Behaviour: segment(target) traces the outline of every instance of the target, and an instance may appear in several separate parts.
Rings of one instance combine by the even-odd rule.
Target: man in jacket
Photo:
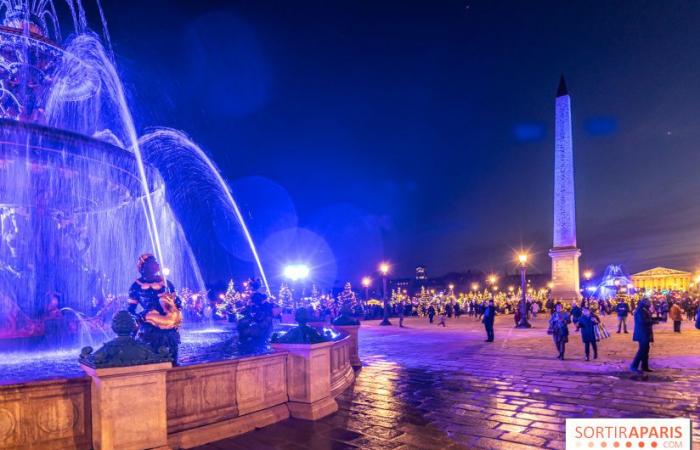
[[[654,341],[653,336],[653,327],[654,321],[651,316],[649,301],[646,299],[641,299],[634,313],[634,325],[633,340],[639,344],[638,351],[629,369],[636,373],[641,373],[639,369],[641,363],[641,370],[645,372],[653,372],[649,367],[649,356],[650,344]]]
[[[674,302],[670,309],[669,314],[670,317],[673,322],[673,328],[675,333],[681,333],[681,321],[683,320],[682,315],[683,314],[682,310],[678,304]]]
[[[618,320],[618,326],[617,333],[619,334],[624,327],[624,334],[628,334],[626,323],[630,308],[624,299],[620,299],[617,304],[616,309],[617,316]]]
[[[494,323],[496,311],[493,299],[490,299],[487,306],[484,309],[482,322],[485,327],[487,335],[487,340],[484,342],[494,342]]]

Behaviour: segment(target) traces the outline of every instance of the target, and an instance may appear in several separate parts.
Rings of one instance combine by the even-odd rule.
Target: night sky
[[[308,259],[324,282],[356,278],[374,269],[382,257],[393,261],[397,275],[410,276],[417,264],[426,264],[430,275],[473,269],[511,271],[514,250],[523,246],[537,254],[534,271],[549,271],[548,249],[551,245],[554,96],[560,74],[564,72],[573,101],[578,240],[584,266],[601,272],[607,263],[622,263],[630,273],[660,265],[692,270],[700,265],[699,198],[700,128],[700,1],[500,1],[496,0],[266,1],[103,0],[118,64],[130,94],[138,129],[164,125],[184,130],[213,156],[241,202],[271,275],[278,275],[284,262]],[[230,263],[209,261],[210,278],[223,277]],[[226,233],[217,233],[217,241],[226,248]]]

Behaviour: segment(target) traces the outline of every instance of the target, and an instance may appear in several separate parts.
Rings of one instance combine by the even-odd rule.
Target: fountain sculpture
[[[99,0],[95,2],[102,20],[102,38],[88,28],[86,12],[80,0],[54,4],[54,0],[0,0],[0,350],[52,349],[60,345],[98,344],[105,341],[113,314],[126,308],[126,292],[132,280],[132,265],[143,252],[152,252],[168,271],[163,274],[178,286],[204,291],[204,283],[188,241],[170,205],[172,194],[188,195],[182,187],[168,183],[179,178],[171,158],[187,163],[187,171],[204,173],[239,224],[266,289],[268,284],[251,238],[230,190],[207,155],[180,132],[164,129],[139,137],[113,59],[106,23]],[[63,40],[58,15],[61,4],[73,21],[70,38]]]

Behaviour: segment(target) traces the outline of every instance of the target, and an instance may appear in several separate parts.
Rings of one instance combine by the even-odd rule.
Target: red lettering
[[[676,426],[674,429],[675,435],[674,433],[674,438],[681,438],[683,435],[683,428],[680,426]]]

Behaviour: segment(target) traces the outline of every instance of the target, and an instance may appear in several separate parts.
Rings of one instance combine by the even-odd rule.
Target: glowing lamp
[[[489,275],[488,280],[490,284],[495,284],[497,280],[497,277],[494,275]]]
[[[372,281],[371,278],[366,276],[362,278],[361,283],[363,287],[368,288],[371,284]]]
[[[593,274],[594,273],[590,270],[585,270],[583,274],[583,275],[586,280],[590,280],[592,278]]]
[[[454,284],[449,284],[448,288],[451,290],[454,290],[455,286]]]
[[[284,272],[285,277],[292,281],[296,281],[305,279],[309,276],[310,272],[309,267],[303,264],[293,264],[285,267]]]
[[[379,265],[379,272],[384,276],[386,276],[390,270],[390,266],[388,263],[384,262]]]
[[[165,276],[165,277],[169,276],[171,272],[169,268],[165,267],[163,267],[161,271],[163,276]]]
[[[526,253],[522,253],[518,255],[518,260],[521,265],[525,265],[527,263],[528,259],[528,255]]]
[[[472,290],[474,290],[475,291],[479,289],[479,284],[477,283],[472,283],[471,286]]]
[[[554,287],[554,283],[553,282],[549,282],[548,281],[547,286],[550,290]]]

